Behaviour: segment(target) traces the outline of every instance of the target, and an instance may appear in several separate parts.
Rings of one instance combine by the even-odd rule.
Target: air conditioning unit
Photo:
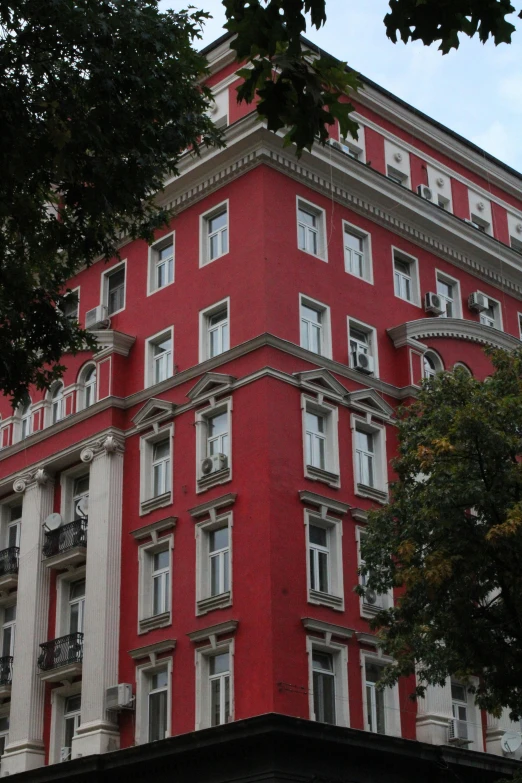
[[[202,460],[201,467],[201,471],[204,476],[226,469],[228,466],[228,457],[224,454],[216,454]]]
[[[433,200],[433,192],[428,186],[421,184],[417,186],[417,193],[423,198],[429,201]]]
[[[444,313],[446,309],[443,301],[441,297],[435,293],[429,292],[425,294],[425,311],[432,314],[436,315],[440,315]]]
[[[338,150],[343,151],[343,145],[338,141],[334,139],[330,138],[329,138],[328,142],[330,146],[331,146]]]
[[[448,739],[449,743],[459,746],[464,746],[469,745],[472,741],[468,736],[468,726],[466,721],[459,720],[456,718],[452,718],[449,723],[448,730]]]
[[[383,595],[378,593],[372,589],[367,589],[364,594],[363,603],[370,607],[383,608]]]
[[[120,683],[120,684],[107,688],[106,695],[106,709],[109,710],[132,709],[133,707],[134,699],[132,691],[132,685],[127,683]]]
[[[361,352],[353,354],[353,367],[364,373],[368,374],[372,374],[374,371],[375,362],[373,357],[365,353]]]
[[[98,305],[98,306],[86,312],[85,321],[85,326],[86,330],[95,330],[108,328],[110,321],[108,315],[108,308],[104,305]]]
[[[487,297],[481,293],[475,292],[470,294],[468,298],[468,306],[471,311],[481,312],[489,309],[489,301]]]
[[[64,746],[66,747],[61,747],[60,752],[60,761],[62,762],[70,760],[71,756],[71,747]]]

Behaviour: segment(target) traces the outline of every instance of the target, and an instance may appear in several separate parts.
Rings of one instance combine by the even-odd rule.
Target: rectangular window
[[[408,175],[392,166],[388,165],[387,168],[387,177],[392,181],[397,184],[401,186],[407,186],[408,182]]]
[[[16,605],[8,607],[5,607],[3,611],[2,638],[2,659],[14,656],[14,649],[16,622]],[[0,666],[0,685],[5,684],[4,673],[3,668],[10,668],[10,663],[4,660],[1,664],[7,664],[7,666]]]
[[[317,525],[309,524],[308,528],[309,538],[309,555],[310,581],[311,589],[324,593],[330,593],[330,553],[329,530]]]
[[[153,497],[157,497],[170,491],[171,484],[170,479],[171,474],[170,465],[170,439],[168,438],[153,445],[152,464],[152,477]]]
[[[363,573],[359,573],[359,584],[365,591],[360,603],[361,613],[362,617],[373,617],[379,610],[389,608],[393,603],[393,596],[392,591],[384,594],[379,594],[367,587],[369,578],[369,574]],[[362,556],[361,547],[363,541],[366,534],[365,530],[361,528],[357,528],[356,533],[357,540],[358,566],[359,570],[365,566],[365,562]]]
[[[158,538],[156,542],[148,543],[140,546],[138,551],[139,571],[139,632],[144,633],[156,628],[163,627],[171,623],[171,601],[172,581],[171,568],[173,541],[173,535]]]
[[[337,427],[338,412],[336,408],[325,403],[320,404],[309,398],[303,398],[303,412],[305,475],[315,479],[322,480],[329,484],[339,486]]]
[[[301,199],[297,200],[297,230],[298,248],[303,251],[326,260],[325,223],[324,214],[324,210]]]
[[[8,743],[9,729],[9,717],[5,716],[0,718],[0,758],[4,754],[5,748]]]
[[[79,287],[69,292],[65,302],[63,306],[63,313],[67,319],[73,322],[77,322],[79,319],[79,299],[80,289]]]
[[[230,700],[230,657],[228,652],[223,652],[209,657],[209,672],[210,710],[211,718],[210,725],[213,726],[221,725],[229,722],[231,717]]]
[[[61,761],[67,761],[71,759],[72,743],[73,738],[76,734],[81,722],[81,695],[68,697],[65,701],[62,734],[62,742],[60,758]]]
[[[305,511],[305,519],[307,554],[308,602],[315,604],[322,604],[341,611],[344,609],[343,568],[342,565],[342,534],[341,519],[327,516],[322,518],[309,511]]]
[[[412,301],[412,288],[411,265],[407,262],[401,259],[394,259],[394,281],[395,295],[407,301]]]
[[[489,327],[498,329],[502,329],[502,325],[500,303],[488,296],[488,308],[480,313],[480,323]]]
[[[443,306],[445,306],[445,312],[439,317],[445,317],[458,318],[462,317],[461,311],[460,292],[460,287],[458,281],[442,273],[437,272],[437,293],[442,300]]]
[[[196,528],[196,591],[197,611],[198,615],[204,614],[214,609],[231,605],[232,560],[231,550],[232,526],[232,516],[230,513],[223,516],[197,523]]]
[[[317,354],[327,356],[331,358],[331,348],[330,315],[328,307],[320,303],[300,295],[300,346]]]
[[[20,543],[20,536],[22,513],[22,504],[17,504],[10,507],[8,511],[7,530],[7,537],[6,544],[7,548],[15,547],[19,547]]]
[[[377,688],[377,684],[382,675],[382,671],[381,667],[366,660],[365,672],[366,706],[367,730],[377,733],[386,734],[385,691]]]
[[[68,634],[83,633],[85,602],[85,588],[86,584],[85,579],[70,582],[69,589],[69,625]]]
[[[340,137],[340,143],[344,152],[352,158],[364,162],[365,158],[365,130],[358,120],[359,126],[357,139],[356,139],[350,135],[346,137]]]
[[[170,234],[153,244],[149,249],[149,292],[151,293],[165,287],[174,282],[174,234]]]
[[[168,505],[172,502],[172,444],[173,426],[171,425],[162,430],[141,437],[140,442],[140,513],[144,514],[154,509]]]
[[[374,437],[372,433],[356,430],[356,472],[357,482],[366,486],[371,487],[375,487],[375,469],[374,462],[375,458],[374,447]]]
[[[348,322],[349,358],[349,364],[351,368],[356,369],[368,375],[372,374],[377,375],[378,364],[376,346],[377,348],[376,330],[372,327],[350,318],[349,317]]]
[[[152,742],[164,739],[168,736],[167,726],[168,726],[168,670],[161,670],[157,672],[149,675],[148,712],[148,742]]]
[[[110,316],[125,308],[125,266],[122,266],[113,272],[107,274],[107,300],[108,314]]]
[[[204,361],[219,355],[230,349],[229,305],[229,300],[228,298],[200,312],[200,361]]]
[[[306,412],[306,455],[307,465],[325,470],[326,468],[326,434],[325,417],[316,413]]]
[[[153,601],[152,610],[153,616],[168,612],[170,608],[170,550],[168,549],[156,553],[152,555],[152,591]]]
[[[207,441],[206,456],[211,457],[215,455],[223,455],[228,457],[229,452],[228,439],[229,441],[228,430],[228,411],[224,411],[208,417],[206,421],[207,429]]]
[[[358,417],[352,417],[353,449],[355,490],[356,494],[371,498],[380,502],[387,502],[387,467],[385,439],[386,435],[385,427],[372,421],[368,422]]]
[[[226,400],[216,406],[212,406],[196,412],[196,468],[198,491],[202,491],[216,484],[228,481],[231,477],[231,400]]]
[[[200,265],[202,266],[219,258],[229,252],[229,225],[228,202],[225,202],[209,212],[201,216],[201,252]]]
[[[207,647],[196,649],[196,729],[226,724],[233,720],[233,639],[218,644],[216,648]]]
[[[453,720],[450,729],[450,739],[459,740],[465,742],[469,740],[467,693],[465,686],[452,681],[451,683],[452,711]]]
[[[334,724],[336,723],[335,703],[336,699],[335,690],[335,679],[332,655],[314,650],[312,654],[313,682],[314,712],[316,721]]]
[[[368,234],[357,233],[345,223],[344,234],[344,246],[345,268],[346,272],[360,278],[366,279],[370,279],[370,275],[368,254],[369,245]]]

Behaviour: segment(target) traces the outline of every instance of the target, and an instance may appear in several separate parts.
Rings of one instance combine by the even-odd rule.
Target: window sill
[[[312,252],[304,249],[305,248],[298,247],[298,250],[314,258],[316,258],[326,263],[328,262],[328,260],[324,255],[315,253]]]
[[[323,605],[338,611],[344,611],[344,601],[343,597],[333,595],[310,589],[308,596],[308,603]]]
[[[316,481],[320,481],[337,488],[340,486],[340,479],[339,474],[333,473],[310,465],[306,465],[305,474],[306,477]]]
[[[160,614],[139,620],[139,633],[142,634],[146,633],[154,629],[167,626],[171,624],[171,611]]]
[[[202,492],[213,486],[227,482],[231,479],[231,471],[230,467],[226,468],[203,477],[198,478],[197,485],[197,491]]]
[[[197,615],[202,615],[214,610],[230,606],[232,605],[232,597],[231,590],[218,595],[209,597],[202,599],[197,602]]]
[[[140,503],[140,515],[146,514],[158,508],[166,506],[172,504],[172,494],[170,491],[149,499],[148,499]]]
[[[359,496],[366,497],[376,501],[382,504],[386,504],[388,501],[388,492],[372,487],[363,484],[357,483],[356,488],[355,494]]]
[[[381,605],[377,604],[371,604],[361,601],[361,609],[360,613],[362,618],[370,619],[374,618],[379,612],[388,608],[384,603]]]

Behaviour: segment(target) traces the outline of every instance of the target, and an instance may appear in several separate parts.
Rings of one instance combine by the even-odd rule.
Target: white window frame
[[[306,636],[306,650],[308,658],[309,682],[309,710],[310,720],[315,721],[313,677],[313,652],[315,651],[332,655],[335,689],[335,725],[349,727],[350,723],[348,679],[348,652],[347,645],[310,636]]]
[[[233,512],[231,511],[197,523],[195,527],[196,551],[196,615],[203,615],[215,609],[233,605]],[[228,546],[229,590],[215,595],[211,595],[211,583],[209,541],[210,533],[223,527],[228,527]]]
[[[368,336],[368,355],[372,357],[374,361],[374,366],[373,377],[379,377],[378,344],[376,328],[366,323],[349,316],[347,318],[348,340],[348,352],[349,366],[353,369],[353,363],[350,344],[351,334],[351,327],[352,327],[364,333]]]
[[[303,437],[303,456],[304,476],[313,480],[321,481],[331,486],[340,487],[339,451],[338,434],[338,407],[304,394],[301,398]],[[325,469],[307,464],[307,429],[306,416],[307,412],[325,417]]]
[[[172,567],[174,543],[174,535],[170,534],[158,538],[154,541],[143,544],[138,547],[138,562],[139,566],[138,583],[138,634],[148,633],[152,629],[168,626],[172,621],[172,578],[173,574]],[[154,555],[168,550],[169,556],[169,593],[168,608],[164,613],[153,615],[154,588],[153,581],[153,569]]]
[[[438,281],[442,282],[453,287],[454,293],[452,302],[453,304],[453,313],[452,318],[462,318],[462,304],[460,284],[459,280],[438,269],[435,270],[436,276],[436,293],[444,299],[446,299],[446,297],[438,292]],[[444,318],[447,317],[445,313],[438,317]]]
[[[344,137],[342,137],[339,130],[339,143],[343,146],[345,153],[352,158],[364,163],[366,162],[365,131],[364,125],[360,121],[357,116],[358,130],[358,138],[356,139],[351,135]]]
[[[47,426],[51,426],[58,423],[66,418],[65,411],[66,411],[65,386],[63,381],[59,380],[54,382],[50,388],[47,396],[48,410],[48,421]],[[61,386],[61,397],[58,398],[58,405],[59,417],[54,421],[54,416],[53,412],[54,406],[54,390],[58,389]]]
[[[126,305],[127,286],[128,282],[127,267],[127,261],[125,258],[123,261],[104,271],[101,275],[101,291],[100,300],[103,305],[107,307],[107,311],[108,313],[109,298],[109,277],[116,272],[120,271],[123,267],[125,274],[125,278],[123,300],[123,307],[109,314],[109,318],[111,318],[125,309]]]
[[[172,712],[172,681],[173,661],[172,656],[156,659],[154,663],[149,661],[136,667],[136,708],[135,731],[135,741],[137,745],[145,744],[149,742],[149,734],[148,730],[149,722],[149,706],[150,680],[151,676],[163,671],[167,671],[167,706],[166,737],[171,736],[172,730],[171,720]]]
[[[69,629],[70,613],[70,587],[73,582],[86,580],[86,570],[85,566],[81,566],[70,572],[65,572],[58,575],[56,581],[56,603],[55,626],[55,638],[59,638],[70,633]],[[84,598],[83,616],[85,616],[85,596]]]
[[[467,707],[467,722],[469,744],[465,746],[468,749],[479,751],[484,751],[483,736],[481,714],[480,710],[475,702],[474,695],[469,690],[470,685],[477,687],[479,683],[478,677],[471,677],[468,685],[460,681],[456,678],[448,678],[447,682],[450,700],[449,711],[451,716],[453,713],[453,697],[451,691],[451,686],[452,682],[455,684],[465,688],[466,692],[466,702],[455,701]]]
[[[200,251],[199,266],[200,268],[214,262],[219,259],[230,253],[230,208],[229,199],[226,199],[200,215]],[[208,229],[209,221],[223,212],[226,211],[227,219],[226,226],[219,231],[227,230],[227,250],[219,254],[214,258],[210,258],[210,247]]]
[[[360,616],[371,620],[381,609],[388,609],[392,607],[394,602],[393,595],[393,588],[387,592],[382,594],[377,594],[377,598],[374,604],[367,602],[364,596],[359,596],[360,610]],[[361,542],[363,537],[366,533],[366,528],[358,525],[355,529],[355,534],[357,554],[357,561],[359,570],[365,563],[362,557],[361,550]],[[365,586],[366,577],[358,573],[358,582],[361,587]]]
[[[489,301],[493,303],[494,307],[495,317],[495,322],[493,326],[486,324],[482,321],[483,313],[479,313],[479,323],[488,326],[488,328],[494,328],[503,331],[503,324],[502,307],[500,301],[495,299],[488,294],[486,294],[482,291],[478,291],[486,296]]]
[[[166,288],[175,282],[175,232],[173,231],[162,237],[149,246],[148,253],[148,282],[147,297]],[[170,245],[172,245],[172,280],[161,286],[157,286],[157,270],[160,265],[159,252]]]
[[[343,531],[341,519],[326,515],[323,517],[318,513],[305,508],[304,515],[306,562],[307,576],[307,601],[312,604],[327,606],[338,611],[344,611],[345,606],[344,595],[343,570],[343,558],[342,541]],[[310,542],[310,525],[322,528],[327,532],[328,548],[328,574],[329,588],[327,593],[312,588],[312,579],[310,550],[315,548]]]
[[[144,435],[140,438],[140,509],[139,514],[141,516],[157,508],[172,504],[173,489],[173,465],[174,455],[173,451],[174,441],[173,437],[174,433],[174,425],[170,424],[155,432]],[[153,449],[155,444],[169,438],[170,446],[170,490],[163,494],[155,497],[152,496],[153,486],[152,466],[153,454]]]
[[[70,294],[76,294],[77,300],[77,309],[75,319],[77,321],[79,321],[80,311],[80,286],[78,286],[73,289],[70,289],[69,295]],[[65,316],[65,311],[64,314]]]
[[[302,310],[303,305],[321,314],[321,330],[320,334],[321,352],[315,355],[323,356],[327,358],[332,358],[331,316],[330,313],[330,307],[304,294],[299,294],[299,345],[312,353],[316,353],[302,344],[301,335],[301,324],[303,319]]]
[[[385,730],[384,735],[401,737],[401,725],[399,691],[398,684],[384,690]],[[366,695],[366,662],[382,667],[391,662],[392,659],[370,651],[360,650],[361,669],[364,729],[369,731]]]
[[[21,442],[30,436],[33,432],[32,428],[33,410],[33,404],[31,398],[28,396],[29,404],[29,412],[24,416],[23,414],[24,406],[21,402],[13,412],[13,443]],[[28,422],[27,433],[23,435],[24,422]]]
[[[388,494],[388,482],[386,448],[386,427],[372,419],[369,414],[365,419],[352,413],[351,420],[353,459],[354,491],[357,496],[368,497],[382,503],[387,502]],[[374,453],[373,467],[374,471],[374,482],[375,486],[371,487],[358,482],[357,477],[357,460],[356,429],[373,435]]]
[[[418,263],[418,259],[397,247],[392,246],[392,260],[393,288],[394,296],[412,305],[419,307],[421,302],[420,291]],[[395,280],[395,273],[396,275],[395,264],[396,260],[409,264],[410,268],[411,292],[411,299],[407,299],[396,293]]]
[[[80,682],[60,686],[51,690],[51,707],[52,711],[49,750],[49,764],[55,764],[61,762],[61,741],[62,741],[66,702],[69,697],[81,695],[81,689],[82,683]],[[71,750],[71,759],[79,757],[75,753],[74,738]]]
[[[211,656],[229,652],[230,700],[230,722],[234,721],[235,717],[234,702],[234,639],[228,639],[217,642],[215,646],[207,645],[195,649],[196,683],[196,730],[211,727],[210,700],[209,660]]]
[[[9,546],[9,528],[16,523],[18,529],[17,533],[18,547],[19,545],[22,525],[23,511],[23,502],[21,498],[16,496],[7,499],[0,505],[1,539],[1,544],[0,549],[7,549]],[[14,507],[21,507],[21,516],[11,521],[11,509]]]
[[[196,481],[198,493],[205,491],[210,487],[230,481],[232,477],[232,455],[233,451],[232,428],[232,398],[230,397],[219,401],[215,401],[204,408],[197,410],[195,415],[196,431]],[[207,445],[208,440],[207,433],[207,421],[214,416],[224,412],[228,413],[228,453],[227,468],[204,476],[201,471],[202,460],[208,456]]]
[[[230,326],[231,322],[230,311],[230,297],[227,297],[204,309],[199,312],[199,363],[214,357],[210,357],[209,323],[212,316],[226,309],[227,313],[227,317],[226,322],[228,326],[228,348],[215,355],[217,356],[230,349]]]
[[[95,362],[90,361],[82,367],[78,376],[77,393],[77,398],[76,407],[77,411],[81,410],[85,410],[93,405],[97,402],[97,366]],[[89,386],[93,389],[93,401],[88,405],[86,405],[86,391]],[[94,369],[95,373],[94,383],[86,384],[85,379],[88,373],[92,369]]]
[[[174,327],[170,326],[153,335],[145,340],[145,372],[144,383],[146,388],[162,383],[173,376],[174,368]],[[170,351],[165,352],[166,354],[167,374],[165,378],[159,381],[155,381],[155,373],[156,361],[154,355],[154,347],[166,339],[170,339],[171,343]]]
[[[319,259],[328,262],[327,244],[326,237],[326,215],[325,210],[300,196],[296,196],[296,219],[297,241],[297,247],[300,251]],[[314,216],[317,222],[316,230],[317,240],[317,252],[315,253],[310,250],[306,249],[300,247],[299,230],[300,225],[299,218],[299,211],[300,209]]]
[[[423,370],[423,379],[434,377],[439,373],[444,371],[444,365],[442,359],[436,351],[430,349],[425,352],[422,358]],[[433,370],[431,369],[428,371],[426,367],[426,360],[430,358],[435,366]]]
[[[342,221],[343,235],[343,248],[345,268],[345,272],[350,275],[373,285],[373,266],[372,255],[371,234],[363,229],[345,220]],[[361,276],[350,270],[348,251],[344,242],[345,233],[349,233],[361,239],[363,244],[362,258],[363,275]]]

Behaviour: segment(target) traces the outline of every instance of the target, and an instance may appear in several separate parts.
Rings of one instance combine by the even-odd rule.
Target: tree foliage
[[[425,382],[416,401],[401,411],[398,423],[399,455],[393,464],[398,477],[391,490],[391,503],[371,515],[362,550],[369,587],[382,594],[393,586],[399,595],[393,607],[379,613],[375,620],[384,648],[398,663],[387,668],[386,684],[417,671],[420,694],[427,683],[441,685],[450,674],[465,678],[480,676],[476,698],[481,707],[495,713],[505,705],[517,716],[522,716],[522,477],[522,349],[512,355],[501,351],[490,352],[495,372],[483,383],[459,369],[441,374]]]

